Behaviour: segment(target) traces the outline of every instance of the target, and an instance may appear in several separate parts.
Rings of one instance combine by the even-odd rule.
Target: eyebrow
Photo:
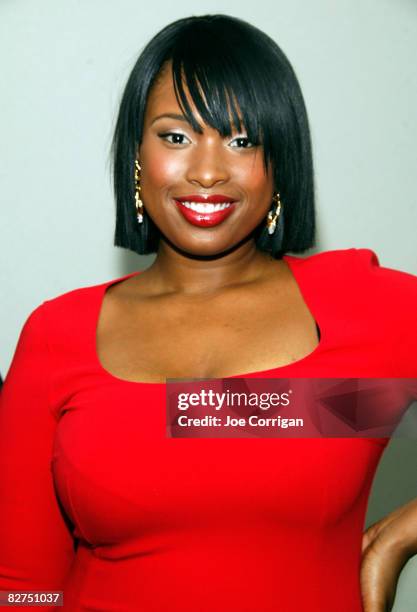
[[[189,123],[189,122],[184,115],[180,114],[172,113],[167,113],[159,115],[152,120],[150,125],[151,125],[158,120],[165,117],[182,121]]]

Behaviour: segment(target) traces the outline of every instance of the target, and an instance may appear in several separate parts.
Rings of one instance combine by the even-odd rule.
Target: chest
[[[97,331],[97,353],[104,368],[118,377],[135,381],[164,382],[167,377],[218,377],[263,370],[283,366],[303,358],[315,349],[319,341],[316,323],[302,298],[292,291],[286,291],[280,300],[270,292],[266,291],[255,296],[237,292],[224,298],[188,301],[183,299],[145,300],[134,305],[113,300],[108,302],[102,313]]]

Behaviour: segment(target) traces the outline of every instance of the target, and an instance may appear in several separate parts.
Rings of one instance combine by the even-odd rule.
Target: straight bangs
[[[269,115],[270,111],[267,101],[267,91],[263,91],[263,79],[259,78],[259,83],[254,81],[254,76],[257,72],[251,64],[251,50],[246,46],[235,45],[229,37],[222,36],[214,39],[211,31],[202,23],[189,29],[189,33],[179,40],[172,54],[172,75],[177,101],[183,113],[196,132],[202,133],[202,128],[193,115],[184,87],[186,85],[192,101],[205,124],[217,130],[222,137],[230,137],[234,131],[246,131],[249,140],[255,145],[263,145],[271,139]],[[272,153],[271,147],[264,150],[264,160],[265,172]]]

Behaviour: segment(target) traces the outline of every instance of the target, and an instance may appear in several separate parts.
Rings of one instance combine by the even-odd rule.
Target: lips
[[[222,194],[191,194],[184,196],[180,196],[173,198],[177,201],[182,202],[211,203],[224,203],[228,202],[232,203],[236,201],[236,199],[226,195]]]
[[[221,223],[232,214],[236,207],[234,203],[235,201],[224,199],[225,196],[211,196],[211,199],[191,199],[190,195],[186,198],[174,199],[175,204],[180,212],[187,221],[193,225],[201,227],[210,227],[215,226]],[[222,210],[211,212],[202,212],[193,210],[185,206],[182,202],[213,203],[213,204],[230,202],[230,206]],[[194,198],[197,196],[191,196]]]

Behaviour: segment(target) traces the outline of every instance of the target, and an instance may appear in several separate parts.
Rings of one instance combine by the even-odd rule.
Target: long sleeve
[[[46,332],[44,322],[44,304],[39,306],[30,314],[21,331],[11,365],[0,393],[0,591],[62,590],[63,582],[75,555],[71,531],[60,509],[54,488],[51,467],[52,450],[56,421],[51,409],[50,399],[51,361],[49,357]],[[56,608],[43,606],[44,611]]]
[[[406,379],[405,386],[411,399],[417,400],[417,276],[411,273],[382,266],[377,255],[373,250],[366,248],[361,248],[355,250],[358,263],[365,274],[366,283],[371,288],[376,307],[380,304],[381,312],[389,313],[381,326],[381,334],[386,340],[386,345],[391,355],[391,368],[392,376]]]
[[[393,344],[392,355],[394,371],[397,371],[399,376],[408,377],[407,383],[410,399],[417,402],[417,277],[408,273],[402,272],[397,272],[403,282],[404,290],[403,295],[398,291],[399,301],[397,324],[399,331]]]

